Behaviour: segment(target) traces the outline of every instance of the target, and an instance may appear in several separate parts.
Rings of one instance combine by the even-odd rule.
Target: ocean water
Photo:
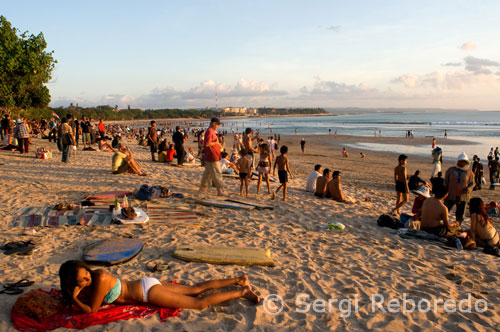
[[[392,113],[377,112],[332,116],[275,117],[249,118],[225,121],[222,129],[231,132],[242,132],[245,128],[249,127],[265,136],[270,133],[309,135],[328,134],[330,128],[332,136],[336,131],[339,135],[370,136],[379,135],[379,130],[384,137],[405,137],[407,131],[412,130],[415,137],[429,137],[429,145],[406,146],[394,144],[358,143],[349,146],[368,150],[392,152],[402,152],[420,155],[429,155],[429,148],[433,137],[438,138],[438,143],[443,149],[445,159],[463,152],[470,154],[478,154],[481,158],[485,158],[491,147],[500,146],[500,111],[460,111],[456,112],[446,111],[420,111],[418,112],[408,112]],[[449,138],[468,140],[471,143],[459,146],[446,144],[444,137],[445,129]]]

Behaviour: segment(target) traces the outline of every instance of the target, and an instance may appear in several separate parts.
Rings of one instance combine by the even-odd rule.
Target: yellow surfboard
[[[253,248],[244,247],[240,248],[236,247],[211,246],[207,245],[179,245],[174,252],[174,257],[186,261],[201,262],[213,264],[223,264],[248,265],[274,266],[275,264],[271,257],[271,253],[269,249]]]

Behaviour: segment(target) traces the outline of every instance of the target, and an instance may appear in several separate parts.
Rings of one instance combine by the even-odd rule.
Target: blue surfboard
[[[126,262],[130,260],[140,253],[144,245],[144,240],[140,239],[120,238],[113,239],[108,239],[94,243],[85,248],[83,257],[84,261],[90,264],[103,265],[114,265]]]

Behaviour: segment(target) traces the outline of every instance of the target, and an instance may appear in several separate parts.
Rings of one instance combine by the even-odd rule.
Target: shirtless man
[[[341,179],[340,181],[341,176],[341,172],[339,171],[334,171],[333,174],[333,178],[328,184],[327,189],[330,196],[333,200],[340,202],[347,202],[342,192]]]
[[[316,180],[316,185],[315,196],[322,198],[327,194],[327,184],[329,183],[331,176],[331,170],[327,168],[323,170],[323,176],[319,176]]]
[[[253,152],[258,153],[259,153],[259,151],[253,147],[253,146],[252,142],[260,137],[257,136],[259,135],[252,137],[251,136],[252,131],[251,128],[246,128],[245,133],[242,138],[243,147],[246,149],[247,153],[247,158],[248,156],[251,161],[251,165],[253,170],[254,162]]]
[[[443,237],[448,233],[449,225],[450,227],[448,209],[443,202],[448,195],[446,187],[443,185],[437,185],[433,190],[434,196],[424,200],[421,210],[421,229],[431,234]]]
[[[392,214],[400,214],[400,208],[404,206],[409,200],[409,190],[407,180],[407,171],[406,166],[408,157],[403,154],[398,157],[399,164],[395,167],[394,172],[395,185],[396,193],[396,206],[391,211]]]

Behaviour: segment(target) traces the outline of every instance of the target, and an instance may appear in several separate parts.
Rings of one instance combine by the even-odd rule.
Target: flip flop
[[[7,288],[11,288],[26,287],[30,286],[35,283],[34,282],[27,279],[22,279],[14,283],[10,283],[3,285],[4,289]]]
[[[161,272],[166,270],[170,268],[169,267],[167,264],[155,264],[153,267],[149,266],[145,266],[147,267],[149,271],[154,272]]]
[[[35,248],[35,246],[33,245],[29,245],[29,246],[13,248],[9,250],[4,251],[4,254],[7,255],[28,255],[32,254],[32,253]]]
[[[26,247],[30,245],[34,245],[35,243],[31,240],[27,240],[29,241],[17,241],[9,242],[6,244],[0,247],[1,250],[9,250],[21,247]]]
[[[0,290],[0,294],[4,294],[15,295],[23,293],[24,291],[23,289],[15,287],[10,287],[12,288],[5,288]]]

